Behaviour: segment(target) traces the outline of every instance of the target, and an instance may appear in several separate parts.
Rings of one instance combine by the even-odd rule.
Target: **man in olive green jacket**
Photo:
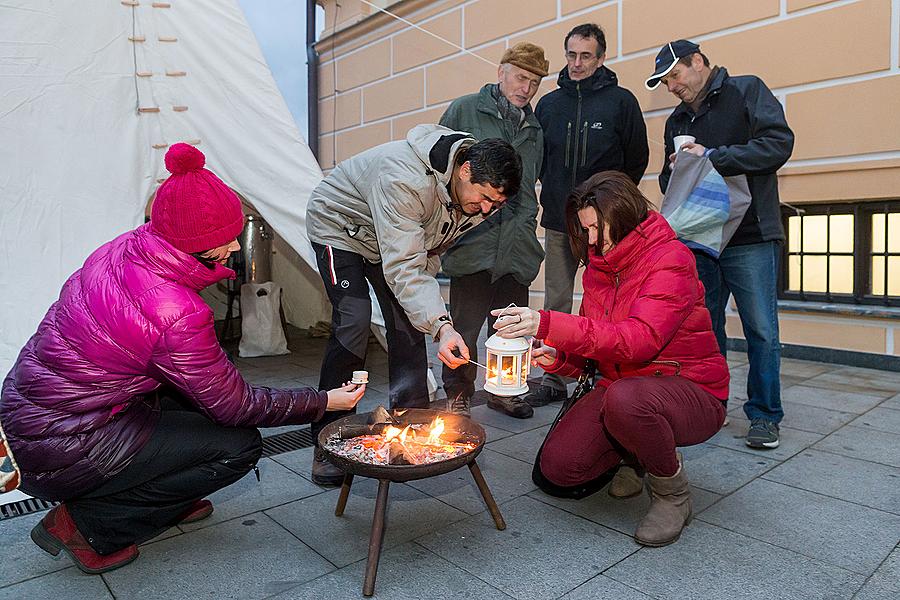
[[[505,51],[498,70],[498,83],[485,85],[478,93],[461,97],[452,102],[439,123],[454,130],[470,132],[476,139],[500,138],[512,145],[521,156],[523,169],[520,191],[481,225],[459,239],[442,258],[442,271],[451,277],[450,292],[451,315],[454,325],[475,357],[479,332],[486,318],[490,332],[495,319],[489,311],[512,303],[526,307],[529,301],[528,288],[538,273],[544,254],[536,235],[537,200],[534,185],[540,172],[543,150],[542,130],[529,104],[549,66],[542,48],[529,43],[520,43]],[[455,369],[443,368],[443,381],[451,410],[468,415],[477,368],[470,363]],[[533,409],[519,397],[508,398],[490,395],[487,406],[518,418],[532,417]]]

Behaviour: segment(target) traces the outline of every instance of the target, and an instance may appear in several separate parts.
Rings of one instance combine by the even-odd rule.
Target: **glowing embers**
[[[337,433],[328,438],[325,445],[327,450],[337,455],[354,461],[377,465],[423,465],[452,459],[476,450],[478,443],[454,441],[454,432],[446,430],[444,418],[438,416],[430,423],[411,423],[404,426],[400,423],[396,423],[395,418],[388,416],[386,420],[371,425],[373,433],[346,438]],[[380,407],[373,414],[388,415],[387,411]],[[400,410],[395,416],[400,417],[404,413]]]

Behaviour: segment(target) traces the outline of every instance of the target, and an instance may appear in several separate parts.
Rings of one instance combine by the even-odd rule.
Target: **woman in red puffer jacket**
[[[641,493],[645,472],[652,505],[636,530],[635,539],[644,545],[659,546],[675,542],[692,515],[690,489],[676,447],[701,443],[715,434],[724,422],[729,378],[727,365],[718,348],[691,251],[677,240],[674,232],[628,177],[611,170],[594,175],[577,189],[567,202],[567,217],[573,253],[585,266],[580,316],[522,308],[505,310],[509,317],[494,324],[502,337],[534,336],[544,343],[533,351],[533,360],[548,372],[577,377],[591,359],[602,376],[595,389],[576,402],[549,434],[540,457],[539,471],[556,486],[580,486],[618,468],[608,490],[614,497],[629,497]]]
[[[323,393],[309,388],[276,390],[247,384],[215,339],[213,312],[198,295],[200,290],[235,273],[223,265],[235,249],[244,220],[239,198],[215,175],[204,168],[205,156],[191,145],[174,144],[164,158],[171,175],[157,191],[150,222],[99,247],[68,280],[4,381],[0,398],[0,419],[22,474],[21,489],[43,500],[63,500],[34,527],[30,537],[43,549],[55,555],[65,550],[83,572],[101,573],[126,564],[138,556],[137,544],[176,524],[206,518],[213,508],[203,497],[240,479],[256,465],[263,447],[256,427],[306,423],[322,418],[326,410],[346,410],[356,405],[365,388],[349,385]]]

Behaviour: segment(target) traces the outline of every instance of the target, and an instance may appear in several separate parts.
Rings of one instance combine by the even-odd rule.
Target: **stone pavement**
[[[478,461],[509,527],[497,532],[466,468],[432,479],[391,485],[387,527],[375,598],[668,599],[898,599],[900,589],[900,374],[785,359],[782,366],[785,412],[781,447],[770,452],[747,449],[742,438],[748,425],[736,401],[732,401],[731,424],[706,443],[684,449],[685,468],[694,488],[695,519],[676,544],[660,549],[641,548],[630,537],[649,500],[614,500],[602,491],[583,501],[558,500],[537,491],[530,479],[531,461],[558,407],[538,408],[531,420],[515,420],[478,405],[472,415],[486,427],[489,441]],[[360,599],[377,484],[357,477],[343,518],[333,516],[338,493],[310,483],[311,447],[262,459],[260,483],[252,474],[211,497],[216,510],[209,520],[171,530],[142,546],[138,561],[103,576],[82,575],[66,557],[54,559],[32,544],[27,534],[44,512],[0,521],[0,599],[257,599]],[[272,386],[315,385],[325,341],[294,333],[289,356],[236,360],[250,382]],[[386,354],[372,345],[369,363],[371,381],[362,410],[387,402]],[[736,398],[745,397],[746,355],[734,354],[730,361]],[[294,428],[263,430],[268,436]]]

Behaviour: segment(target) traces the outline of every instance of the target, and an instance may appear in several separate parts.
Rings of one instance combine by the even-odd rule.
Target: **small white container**
[[[357,371],[353,371],[351,383],[358,385],[368,384],[368,371],[362,370]]]
[[[675,136],[673,140],[675,152],[679,152],[682,146],[687,143],[695,143],[697,139],[693,136],[689,135],[678,135],[680,136]]]

